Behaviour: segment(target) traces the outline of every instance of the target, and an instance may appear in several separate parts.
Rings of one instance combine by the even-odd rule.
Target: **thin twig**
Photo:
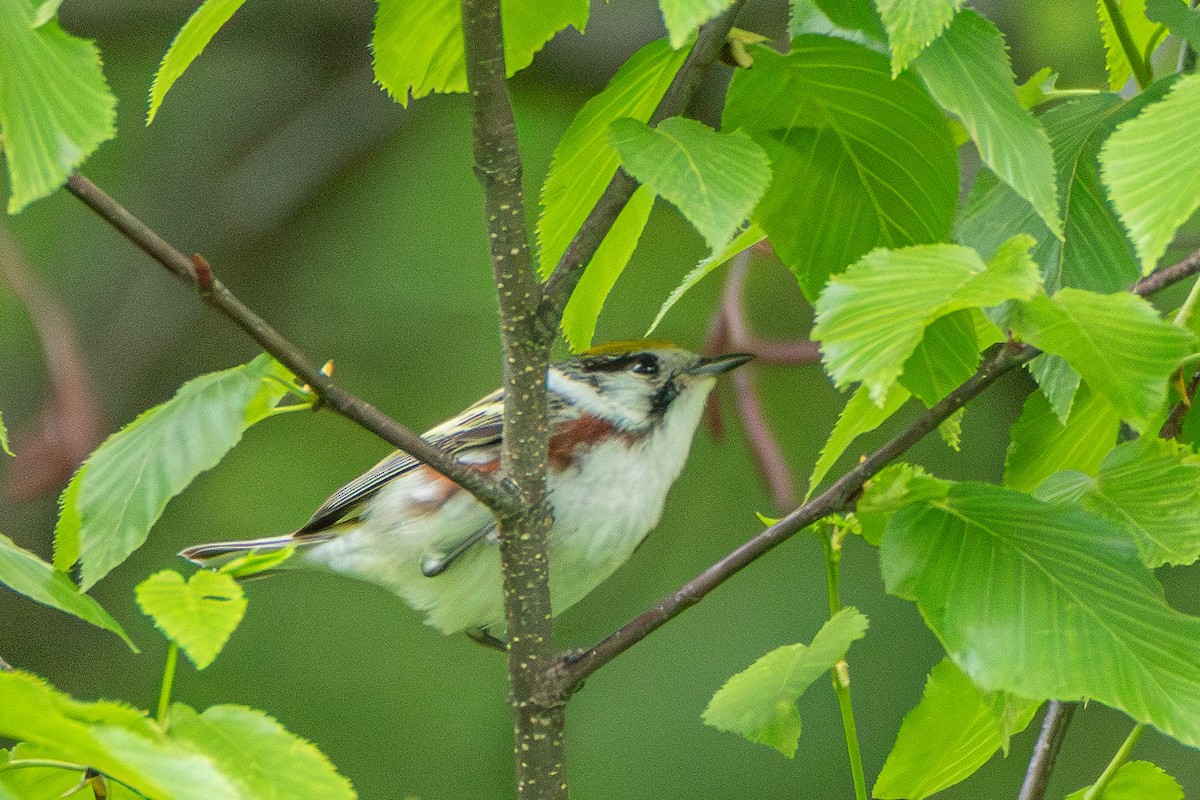
[[[699,601],[727,579],[799,531],[828,515],[850,509],[868,479],[936,428],[965,404],[981,394],[1002,376],[1035,357],[1040,351],[1029,345],[1010,343],[998,346],[972,376],[937,403],[917,416],[903,431],[854,467],[825,491],[747,541],[642,614],[582,654],[562,657],[552,670],[560,691],[568,697],[579,682]],[[1144,295],[1200,272],[1200,254],[1200,250],[1177,264],[1163,269],[1171,278],[1163,281],[1153,274],[1138,284],[1133,293]]]
[[[1042,728],[1032,754],[1018,800],[1042,800],[1045,794],[1049,779],[1069,723],[1077,707],[1076,702],[1050,701],[1047,706]]]
[[[449,455],[428,442],[369,403],[339,387],[294,345],[238,299],[215,277],[206,261],[198,256],[188,258],[96,185],[76,172],[66,181],[68,190],[140,249],[180,279],[196,288],[202,300],[229,318],[265,350],[292,371],[320,397],[322,403],[461,485],[492,510],[507,511],[516,508],[520,502],[514,493],[482,473],[459,464]]]
[[[540,316],[545,329],[556,331],[566,304],[585,268],[637,187],[637,183],[622,169],[618,169],[581,227],[567,247],[543,289]],[[650,118],[649,124],[653,126],[665,119],[685,112],[703,78],[708,67],[717,60],[745,0],[736,0],[726,11],[700,28],[695,44]]]
[[[1175,264],[1165,267],[1138,281],[1132,290],[1132,293],[1145,297],[1153,294],[1196,273],[1200,264],[1200,250],[1196,250]]]

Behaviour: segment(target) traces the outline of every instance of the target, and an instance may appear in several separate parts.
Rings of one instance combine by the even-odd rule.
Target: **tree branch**
[[[302,354],[300,350],[236,297],[213,275],[210,266],[199,256],[187,257],[96,185],[76,172],[68,178],[66,188],[105,221],[178,278],[196,288],[202,300],[223,314],[310,387],[323,404],[433,468],[465,488],[488,507],[500,513],[517,507],[518,500],[514,493],[485,475],[457,463],[451,456],[434,446],[369,403],[341,388]]]
[[[1040,734],[1034,748],[1020,792],[1018,800],[1040,800],[1044,797],[1047,786],[1069,723],[1077,707],[1075,702],[1049,701]]]
[[[1150,275],[1138,281],[1132,290],[1133,293],[1144,297],[1151,295],[1200,271],[1200,250],[1197,250],[1176,263],[1158,270]]]
[[[564,698],[569,696],[581,681],[669,621],[697,603],[727,579],[799,531],[828,515],[851,509],[868,480],[937,427],[968,402],[978,396],[1005,374],[1033,359],[1041,351],[1031,346],[1010,342],[999,346],[971,377],[936,404],[917,416],[903,431],[854,467],[825,491],[747,541],[651,608],[582,654],[560,658],[550,672]],[[1157,272],[1139,283],[1133,293],[1145,295],[1200,272],[1200,250],[1182,261],[1161,271],[1170,277],[1159,279]]]
[[[556,332],[564,309],[585,268],[638,186],[637,182],[619,167],[616,173],[572,240],[543,288],[540,316],[542,328]],[[735,21],[746,0],[736,0],[726,11],[701,27],[691,51],[650,118],[649,123],[652,127],[665,119],[685,112],[707,70],[719,57]]]
[[[505,389],[502,472],[515,486],[521,501],[520,510],[499,517],[500,556],[508,643],[509,696],[514,718],[514,759],[519,797],[566,800],[567,792],[564,750],[565,704],[542,700],[546,667],[554,661],[552,617],[548,579],[547,538],[553,520],[545,497],[548,437],[546,372],[558,325],[543,329],[537,312],[543,295],[530,253],[522,183],[522,167],[513,112],[507,89],[500,0],[461,0],[466,70],[471,103],[475,171],[482,188],[500,316]]]

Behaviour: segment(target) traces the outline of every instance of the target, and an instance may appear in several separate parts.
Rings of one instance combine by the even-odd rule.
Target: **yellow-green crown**
[[[675,344],[666,340],[638,339],[636,340],[621,340],[609,342],[595,346],[579,355],[586,356],[617,355],[648,349],[681,349]]]

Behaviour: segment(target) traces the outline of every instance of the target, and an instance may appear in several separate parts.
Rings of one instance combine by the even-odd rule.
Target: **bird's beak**
[[[734,353],[719,356],[702,358],[698,365],[686,371],[685,374],[696,376],[715,376],[732,370],[752,360],[752,355],[741,353]]]

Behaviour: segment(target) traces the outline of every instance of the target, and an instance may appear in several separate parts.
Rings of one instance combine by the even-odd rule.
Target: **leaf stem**
[[[1169,28],[1164,24],[1160,24],[1148,41],[1143,53],[1143,60],[1148,65],[1150,64],[1152,55],[1159,45],[1167,32]]]
[[[50,759],[12,759],[0,766],[0,770],[28,768],[49,768],[80,772],[84,773],[86,781],[89,776],[97,776],[121,785],[139,797],[148,798],[145,794],[130,784],[112,777],[106,773],[100,772],[85,765]],[[78,790],[80,786],[70,791],[73,793]]]
[[[1097,781],[1085,793],[1082,800],[1095,800],[1102,797],[1104,791],[1118,770],[1123,766],[1145,729],[1144,723],[1138,723],[1133,728]]]
[[[161,688],[158,702],[156,719],[165,729],[169,723],[169,708],[171,695],[178,662],[179,646],[173,640],[169,645],[166,658]]]
[[[1146,89],[1153,81],[1153,75],[1147,61],[1143,59],[1134,41],[1126,20],[1123,14],[1119,0],[1102,0],[1123,52],[1130,64],[1132,71],[1140,89]]]
[[[832,684],[838,700],[855,791],[856,800],[867,800],[867,791],[850,690],[849,668],[845,659],[840,659],[831,670]],[[842,610],[839,584],[841,545],[845,530],[834,524],[829,524],[827,535],[820,536],[823,547],[831,618]]]
[[[43,767],[83,772],[89,768],[85,765],[53,759],[20,758],[18,759],[11,759],[0,766],[0,770]]]

